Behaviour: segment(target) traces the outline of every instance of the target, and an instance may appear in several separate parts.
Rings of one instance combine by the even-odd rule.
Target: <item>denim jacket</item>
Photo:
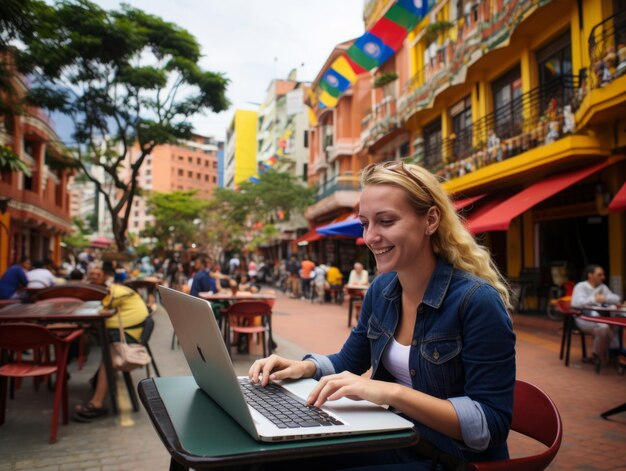
[[[413,388],[435,397],[450,400],[457,413],[464,442],[457,441],[414,421],[418,433],[445,452],[470,461],[508,459],[507,437],[511,425],[515,376],[515,336],[512,329],[512,323],[497,291],[482,279],[457,269],[439,259],[418,311],[410,353],[409,366]],[[304,358],[314,360],[317,366],[316,378],[346,370],[360,375],[372,367],[372,379],[394,381],[381,363],[382,355],[398,325],[402,290],[396,273],[387,273],[377,276],[366,293],[359,321],[339,353],[328,356],[310,354]]]

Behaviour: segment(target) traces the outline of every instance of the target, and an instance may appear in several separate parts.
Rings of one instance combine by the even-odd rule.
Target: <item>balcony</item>
[[[372,111],[361,121],[362,129],[360,137],[361,141],[366,148],[375,144],[381,139],[399,127],[399,122],[397,116],[397,109],[395,97],[387,95],[378,103],[374,107]]]
[[[460,177],[491,164],[511,158],[535,148],[552,143],[561,138],[576,131],[574,114],[580,96],[577,76],[563,76],[543,86],[538,87],[522,95],[506,106],[498,109],[482,118],[457,134],[452,135],[427,149],[421,141],[422,148],[415,150],[425,166],[447,180]]]
[[[593,27],[588,40],[591,65],[591,73],[589,78],[589,82],[590,89],[603,87],[622,75],[626,74],[626,11],[622,11],[604,20]]]
[[[358,178],[351,175],[343,175],[331,179],[319,186],[318,191],[315,197],[316,201],[320,201],[336,192],[343,191],[359,191],[359,185],[360,183]]]
[[[506,44],[517,26],[536,9],[544,6],[551,1],[521,0],[507,2],[506,8],[491,12],[491,0],[481,0],[476,2],[469,15],[461,18],[451,27],[443,44],[436,45],[428,56],[426,65],[404,84],[402,96],[398,99],[398,117],[404,122],[413,114],[432,105],[436,96],[448,87],[464,83],[467,69],[491,51]]]

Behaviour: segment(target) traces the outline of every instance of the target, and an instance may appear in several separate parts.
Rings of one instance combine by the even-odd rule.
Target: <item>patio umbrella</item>
[[[335,235],[359,238],[363,235],[363,229],[360,220],[354,216],[339,222],[330,224],[316,228],[317,232],[324,235]]]

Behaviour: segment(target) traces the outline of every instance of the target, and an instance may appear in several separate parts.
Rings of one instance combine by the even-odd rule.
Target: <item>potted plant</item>
[[[398,78],[398,74],[397,74],[393,72],[386,72],[376,76],[374,80],[374,88],[378,88],[388,84],[394,81]]]
[[[444,20],[440,20],[428,24],[425,30],[425,39],[428,45],[437,40],[439,34],[444,33],[454,26],[454,23]]]

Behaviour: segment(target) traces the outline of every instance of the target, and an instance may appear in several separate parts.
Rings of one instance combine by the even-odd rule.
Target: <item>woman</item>
[[[348,457],[332,464],[336,468],[369,464],[395,464],[394,469],[429,469],[438,452],[457,461],[483,461],[509,458],[506,442],[511,423],[515,377],[515,339],[507,309],[511,308],[508,289],[485,249],[476,243],[459,218],[449,198],[435,177],[423,168],[398,162],[366,166],[361,177],[362,190],[359,212],[365,242],[374,254],[379,274],[366,293],[359,322],[338,354],[328,356],[309,354],[301,361],[288,360],[275,355],[255,362],[249,372],[250,381],[267,384],[270,379],[313,377],[320,380],[307,401],[318,406],[345,396],[388,405],[414,422],[422,442],[427,441],[435,446],[435,452],[407,449]],[[360,376],[371,368],[371,376]]]
[[[115,309],[117,313],[106,320],[106,327],[110,342],[116,342],[120,341],[119,323],[121,319],[127,343],[139,343],[145,321],[148,316],[148,309],[140,295],[127,286],[117,284],[113,284],[108,288],[110,293],[102,300],[102,304],[105,309]],[[91,398],[86,402],[77,406],[72,417],[75,422],[89,422],[107,414],[107,409],[104,404],[108,390],[107,376],[104,363],[101,363],[98,370],[90,382],[94,390]],[[105,286],[108,278],[102,268],[94,267],[89,272],[87,278],[89,283]]]

